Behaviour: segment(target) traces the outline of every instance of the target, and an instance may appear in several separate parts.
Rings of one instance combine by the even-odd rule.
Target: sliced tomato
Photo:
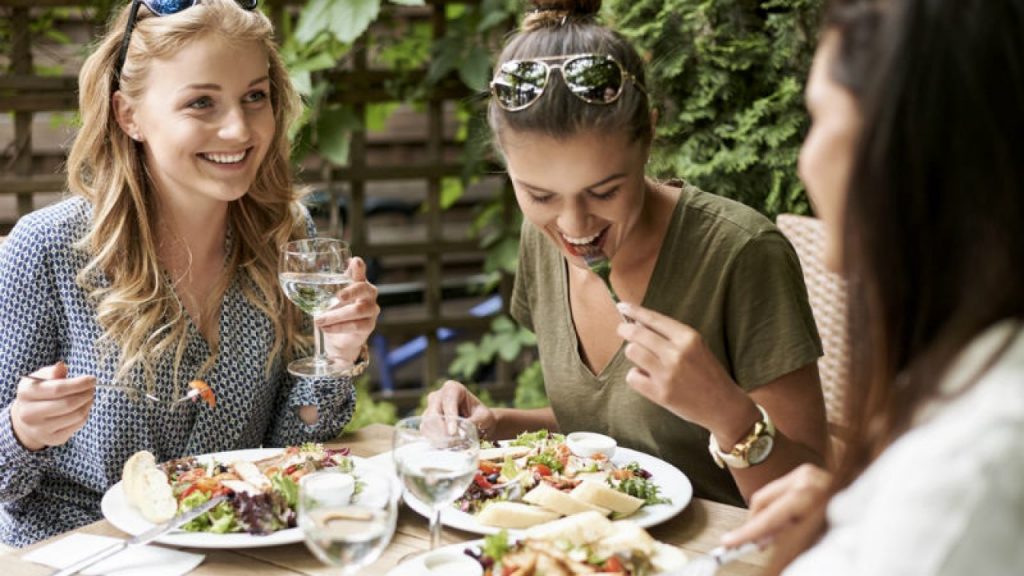
[[[179,501],[186,499],[190,495],[195,492],[199,490],[198,485],[192,484],[179,495]]]
[[[543,477],[552,476],[552,471],[547,465],[538,463],[539,464],[534,464],[531,468],[538,474]]]
[[[501,466],[493,462],[489,461],[480,461],[478,468],[483,475],[489,475],[496,472],[500,472]]]
[[[625,567],[619,558],[615,556],[610,556],[605,562],[602,569],[607,572],[625,572]]]
[[[474,477],[474,481],[476,485],[485,490],[492,488],[493,486],[486,478],[483,474],[477,473]]]
[[[190,387],[198,391],[200,397],[208,404],[210,408],[214,408],[216,405],[216,400],[213,389],[203,380],[194,380],[188,383]]]

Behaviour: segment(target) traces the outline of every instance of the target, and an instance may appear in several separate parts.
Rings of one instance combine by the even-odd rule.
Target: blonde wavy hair
[[[114,68],[129,13],[130,2],[112,21],[107,32],[79,72],[79,103],[82,125],[69,154],[67,167],[69,191],[88,199],[93,209],[92,229],[77,245],[91,258],[76,280],[96,303],[98,321],[104,332],[100,344],[101,354],[118,356],[116,379],[125,385],[153,392],[158,364],[173,356],[175,397],[181,393],[179,374],[187,343],[187,315],[158,263],[154,192],[145,170],[143,150],[118,125],[112,103]],[[299,204],[300,192],[294,187],[289,159],[288,128],[301,112],[301,102],[290,82],[273,40],[273,25],[262,12],[242,10],[233,0],[206,0],[175,15],[158,17],[140,8],[120,80],[120,91],[130,100],[136,100],[144,94],[150,61],[173,55],[189,43],[213,35],[239,43],[255,41],[264,47],[269,61],[270,94],[276,133],[248,194],[228,206],[228,226],[232,238],[221,283],[211,298],[220,299],[239,273],[243,294],[273,322],[275,337],[265,369],[269,372],[280,354],[287,362],[309,343],[302,335],[303,316],[284,297],[277,281],[278,247],[290,239],[307,237],[306,223]],[[211,367],[218,353],[216,349],[200,370],[200,375]],[[130,377],[137,369],[143,371],[143,382]]]

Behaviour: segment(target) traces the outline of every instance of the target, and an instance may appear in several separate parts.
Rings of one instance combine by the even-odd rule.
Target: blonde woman
[[[307,346],[302,314],[284,298],[276,280],[278,247],[290,239],[310,236],[315,232],[293,186],[288,161],[287,127],[299,111],[299,103],[272,42],[272,26],[253,0],[134,1],[122,10],[79,74],[82,127],[67,161],[70,199],[23,217],[0,250],[0,489],[0,540],[18,547],[99,519],[101,495],[119,479],[122,463],[137,450],[148,449],[161,461],[182,455],[334,438],[349,420],[356,400],[349,378],[308,380],[291,377],[284,366]],[[340,305],[319,317],[331,356],[355,363],[364,362],[364,344],[377,319],[376,289],[365,280],[365,263],[353,258],[353,284],[340,293]],[[203,378],[215,390],[217,409],[186,401],[177,411],[144,399],[147,394],[166,400],[181,398],[193,378]]]

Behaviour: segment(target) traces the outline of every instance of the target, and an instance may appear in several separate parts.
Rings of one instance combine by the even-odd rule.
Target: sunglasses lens
[[[236,0],[237,2],[243,9],[251,11],[255,9],[258,4],[258,0]]]
[[[194,4],[194,0],[143,0],[143,4],[151,11],[157,15],[164,16],[175,14],[184,10],[190,7]]]
[[[502,64],[491,85],[494,95],[504,109],[520,109],[534,102],[542,93],[547,80],[547,67],[541,63],[528,61],[510,61]]]
[[[622,89],[623,77],[620,67],[612,60],[606,57],[598,56],[582,56],[567,61],[563,64],[562,71],[566,84],[575,95],[589,103],[611,103],[618,97]]]

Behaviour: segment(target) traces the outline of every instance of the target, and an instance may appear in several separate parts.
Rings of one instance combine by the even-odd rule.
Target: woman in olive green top
[[[697,496],[740,505],[760,486],[805,462],[823,463],[827,449],[825,412],[816,365],[821,350],[796,254],[769,220],[743,205],[689,187],[655,183],[643,173],[654,131],[640,56],[622,37],[594,22],[600,0],[543,0],[524,21],[523,30],[505,46],[493,81],[489,118],[525,217],[511,311],[516,320],[536,333],[550,408],[535,410],[489,409],[459,383],[450,381],[428,398],[428,411],[469,416],[488,438],[509,437],[526,429],[592,430],[614,436],[621,445],[649,453],[675,464],[692,480]],[[622,303],[617,306],[601,278],[590,269],[582,254],[606,254],[611,266],[611,284]]]

